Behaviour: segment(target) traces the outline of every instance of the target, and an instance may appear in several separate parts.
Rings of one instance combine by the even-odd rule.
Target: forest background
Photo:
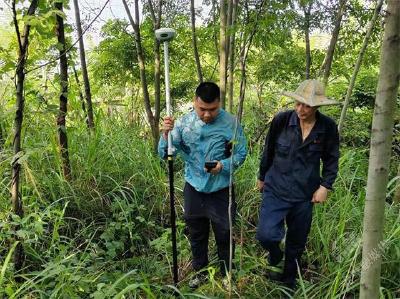
[[[341,133],[340,169],[335,188],[326,204],[316,206],[314,220],[307,247],[300,286],[294,297],[309,298],[400,298],[400,231],[399,202],[400,120],[397,76],[388,132],[385,140],[389,143],[386,178],[383,182],[383,194],[374,209],[378,216],[365,212],[372,122],[382,66],[381,54],[386,21],[393,5],[383,1],[341,0],[337,1],[305,0],[228,0],[120,1],[108,0],[93,5],[67,0],[4,1],[1,6],[0,49],[0,298],[157,298],[171,296],[171,251],[167,167],[154,152],[160,133],[160,120],[165,114],[164,82],[162,48],[155,39],[154,30],[161,27],[173,27],[178,34],[170,44],[170,70],[171,94],[176,118],[189,110],[195,88],[201,80],[219,82],[223,107],[241,119],[248,141],[249,154],[245,163],[235,175],[238,215],[235,227],[236,251],[235,283],[228,293],[217,276],[215,259],[208,269],[212,280],[193,294],[187,287],[187,281],[193,274],[190,269],[190,250],[182,218],[183,163],[178,159],[175,168],[176,209],[178,216],[178,242],[181,297],[205,297],[278,298],[288,291],[265,279],[266,255],[254,238],[261,197],[255,187],[260,153],[273,114],[293,106],[279,91],[295,89],[303,79],[318,78],[327,86],[327,94],[344,105],[321,109],[338,122]],[[368,224],[382,235],[368,251],[362,250]],[[116,4],[118,8],[113,14],[109,7]],[[396,59],[390,62],[400,71]]]

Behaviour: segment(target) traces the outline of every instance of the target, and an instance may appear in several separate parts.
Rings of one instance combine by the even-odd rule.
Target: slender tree
[[[226,47],[226,57],[225,55],[226,60],[225,63],[227,71],[228,69],[228,65],[230,54],[230,40],[232,20],[233,8],[233,0],[227,0],[227,6],[226,25],[225,43]]]
[[[78,74],[74,64],[72,64],[72,67],[74,75],[78,90],[79,96],[81,102],[81,106],[85,117],[86,122],[88,122],[88,118],[85,104],[85,100],[83,94],[81,90],[81,87]]]
[[[355,83],[356,79],[362,63],[363,58],[367,48],[370,37],[372,33],[377,19],[379,15],[383,4],[383,0],[378,0],[378,2],[373,15],[371,19],[360,51],[355,65],[351,79],[349,84],[344,102],[342,109],[338,127],[339,134],[341,134],[343,129],[345,119],[347,110]]]
[[[156,121],[151,108],[150,97],[149,93],[145,67],[145,58],[143,49],[142,44],[139,20],[139,7],[138,0],[134,0],[135,19],[133,18],[126,0],[122,0],[124,7],[131,25],[133,27],[135,39],[135,43],[137,51],[137,57],[139,65],[139,70],[142,90],[145,110],[146,111],[147,119],[150,125],[152,133],[153,139],[153,148],[156,152],[159,136],[159,125]]]
[[[87,110],[87,124],[90,129],[94,129],[94,121],[92,103],[90,85],[86,62],[84,42],[82,35],[82,28],[81,24],[80,11],[79,7],[78,0],[73,0],[74,4],[75,12],[75,17],[78,35],[79,37],[79,50],[81,66],[84,86],[85,95]]]
[[[390,160],[394,119],[394,115],[396,108],[396,99],[399,85],[400,73],[400,1],[396,0],[389,0],[387,8],[384,37],[381,52],[379,77],[373,117],[368,174],[366,197],[364,213],[363,230],[363,236],[362,263],[360,287],[360,299],[378,299],[380,296],[380,281],[382,257],[382,252],[385,248],[383,237],[385,202],[388,178],[388,173]]]
[[[160,51],[160,42],[154,37],[154,54],[155,58],[154,65],[154,126],[153,130],[154,150],[158,144],[159,134],[159,128],[158,124],[160,119],[160,105],[161,97],[160,99],[161,89],[160,85],[161,79]],[[163,2],[163,0],[158,0],[158,2],[155,10],[152,0],[148,0],[148,4],[153,24],[154,31],[160,28]]]
[[[312,3],[310,0],[309,3],[304,6],[303,5],[304,19],[304,31],[305,37],[306,53],[305,51],[306,57],[306,64],[305,75],[306,79],[310,79],[311,59],[310,36],[310,25],[311,13]]]
[[[192,39],[192,43],[196,65],[197,74],[199,82],[203,82],[203,76],[202,71],[197,44],[197,40],[195,22],[195,13],[194,0],[190,0],[191,23]]]
[[[226,89],[227,73],[226,60],[227,62],[226,47],[226,36],[227,32],[226,28],[227,22],[227,5],[226,0],[220,0],[220,30],[219,53],[219,76],[220,98],[222,108],[225,108]]]
[[[18,47],[18,58],[16,70],[16,110],[14,122],[14,136],[13,141],[14,157],[12,163],[12,171],[11,192],[13,212],[22,218],[23,216],[23,206],[20,191],[20,178],[21,164],[18,162],[22,152],[21,139],[21,135],[24,112],[24,91],[25,69],[28,51],[30,29],[31,27],[29,22],[26,22],[21,37],[21,34],[17,17],[16,5],[16,1],[12,0],[13,21],[17,37]],[[19,271],[22,267],[24,260],[24,251],[21,243],[19,243],[14,252],[15,271]],[[27,14],[29,16],[34,16],[38,4],[38,0],[32,0],[28,9]]]
[[[60,94],[59,113],[57,119],[57,123],[59,142],[61,157],[61,162],[63,174],[66,180],[71,180],[71,170],[69,158],[68,145],[68,140],[66,128],[66,121],[68,98],[68,66],[66,52],[66,46],[64,25],[63,14],[63,2],[55,2],[55,8],[61,12],[56,15],[57,28],[56,30],[57,34],[58,42],[60,46],[60,57],[59,55],[60,63],[60,82],[61,90]]]
[[[233,0],[231,7],[232,7],[231,20],[229,34],[229,53],[228,76],[228,83],[227,81],[228,89],[228,111],[231,112],[233,111],[233,107],[234,85],[234,80],[235,58],[235,42],[236,34],[234,28],[235,28],[237,9],[238,4],[238,0]]]
[[[342,19],[346,9],[346,6],[347,0],[339,0],[338,9],[338,10],[330,42],[323,65],[322,70],[323,68],[323,77],[322,82],[326,85],[327,85],[330,74],[335,49],[338,39],[341,26]]]
[[[216,57],[216,62],[214,66],[213,70],[209,78],[213,78],[216,72],[219,65],[220,60],[220,56],[219,49],[220,51],[219,45],[218,34],[217,29],[216,31],[217,26],[212,26],[216,29],[213,30],[213,41],[215,49]],[[213,24],[217,24],[217,20],[219,15],[218,6],[218,0],[212,0],[211,3],[212,4],[210,12]]]
[[[240,123],[242,117],[245,94],[247,82],[247,73],[246,69],[248,54],[252,44],[254,37],[259,25],[260,18],[264,12],[264,5],[267,0],[262,0],[256,8],[256,14],[254,22],[250,22],[250,15],[251,13],[248,7],[248,2],[245,0],[245,6],[247,11],[246,14],[245,23],[247,26],[251,25],[252,30],[248,35],[244,33],[242,35],[242,42],[240,52],[240,66],[241,74],[240,91],[238,109],[238,119]]]
[[[0,104],[0,153],[3,148],[4,148],[6,131],[6,127],[4,118],[3,113],[4,113],[2,104]],[[3,98],[7,91],[7,87],[6,89],[5,87],[2,95],[0,95],[0,98]]]

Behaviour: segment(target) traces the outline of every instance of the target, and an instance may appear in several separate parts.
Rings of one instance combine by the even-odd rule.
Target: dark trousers
[[[193,257],[192,265],[195,271],[200,270],[208,265],[208,244],[210,223],[213,230],[216,242],[219,261],[220,261],[221,273],[224,274],[229,265],[230,239],[230,235],[228,211],[229,205],[229,188],[225,188],[216,192],[210,193],[204,193],[196,191],[190,184],[186,183],[184,189],[184,217],[189,234],[189,238]],[[232,212],[232,222],[234,221],[236,208],[233,197]],[[234,242],[233,244],[233,253],[234,251]]]
[[[285,233],[284,223],[286,222],[287,228],[285,246],[285,261],[283,275],[283,281],[291,283],[295,281],[297,274],[297,265],[300,265],[301,256],[304,251],[312,220],[312,213],[313,205],[311,201],[291,202],[283,200],[275,196],[271,192],[264,190],[263,195],[263,199],[260,211],[259,224],[257,230],[257,238],[265,249],[269,251],[270,255],[270,264],[278,263],[283,254],[279,246],[279,244],[284,237]]]

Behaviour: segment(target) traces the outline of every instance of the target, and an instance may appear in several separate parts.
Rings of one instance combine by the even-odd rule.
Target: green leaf
[[[33,27],[39,26],[41,25],[41,21],[40,18],[39,18],[35,16],[31,16],[27,15],[23,17],[23,21],[25,22],[25,25],[29,25]]]
[[[64,50],[64,45],[62,43],[58,42],[55,46],[55,48],[59,50],[60,51]]]
[[[139,216],[137,216],[136,219],[140,222],[142,223],[146,221],[145,220],[143,217]]]
[[[57,105],[53,104],[48,104],[46,107],[46,111],[51,112],[57,112],[59,111],[59,107]]]
[[[18,244],[20,242],[18,241],[14,243],[7,255],[7,256],[4,261],[0,274],[0,288],[2,284],[4,278],[5,272],[10,261],[12,256],[13,256],[13,252]]]
[[[66,19],[66,14],[64,12],[57,9],[53,10],[54,15],[57,15],[63,18],[64,19]],[[58,1],[61,2],[63,1]]]
[[[5,73],[15,69],[16,67],[16,66],[15,62],[11,61],[5,61],[5,62],[0,68],[0,73]]]
[[[6,294],[11,297],[15,292],[15,291],[12,284],[7,284],[6,288],[5,289]]]
[[[26,239],[29,234],[27,231],[23,230],[18,230],[16,233],[17,236],[22,239]]]

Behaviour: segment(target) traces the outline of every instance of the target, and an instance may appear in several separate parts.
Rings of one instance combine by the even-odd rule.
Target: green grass
[[[11,214],[9,191],[11,151],[1,152],[0,172],[0,297],[19,298],[174,298],[171,275],[171,247],[170,243],[168,185],[165,163],[152,153],[147,133],[113,120],[106,120],[110,125],[100,125],[94,134],[88,135],[84,126],[70,127],[68,131],[73,178],[69,183],[62,178],[55,131],[52,124],[41,124],[41,130],[33,130],[40,124],[32,122],[26,129],[24,147],[27,151],[23,160],[22,193],[26,215],[21,219]],[[362,149],[346,149],[342,151],[339,177],[327,203],[315,206],[313,223],[305,255],[307,269],[294,298],[356,298],[358,294],[361,256],[361,236],[367,165],[367,154]],[[258,169],[259,153],[257,144],[235,177],[238,208],[235,236],[237,242],[235,279],[232,298],[281,298],[288,292],[284,288],[265,279],[266,255],[255,239],[255,232],[261,198],[254,185]],[[190,250],[182,219],[182,161],[176,160],[176,188],[178,220],[178,243],[181,280],[178,298],[225,298],[227,294],[217,273],[215,258],[208,269],[212,279],[194,293],[188,289],[187,282],[192,274],[190,268]],[[399,283],[400,253],[399,248],[400,230],[399,207],[387,204],[386,212],[385,249],[382,267],[382,298],[400,297]],[[26,256],[25,268],[19,273],[15,273],[11,257],[16,243],[12,226],[18,224],[22,227],[15,233],[24,245]],[[215,244],[211,241],[210,255],[215,256]]]

